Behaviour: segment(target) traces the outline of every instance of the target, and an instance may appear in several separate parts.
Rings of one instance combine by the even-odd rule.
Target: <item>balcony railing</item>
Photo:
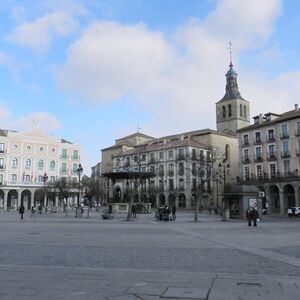
[[[282,152],[281,153],[281,158],[289,158],[290,156],[290,152],[288,151],[284,151]]]
[[[276,141],[275,136],[269,136],[267,139],[268,144],[269,143],[274,142]]]
[[[280,139],[288,139],[289,138],[289,134],[287,133],[282,133],[280,137]]]
[[[296,129],[295,132],[295,136],[298,137],[300,136],[300,130],[298,129]]]
[[[274,153],[269,153],[267,157],[268,162],[269,161],[273,161],[277,159],[276,154]]]
[[[262,144],[262,140],[260,139],[254,139],[253,143],[256,144],[254,145]]]
[[[187,156],[183,154],[179,154],[176,156],[177,160],[184,160],[186,157]]]
[[[263,159],[261,155],[259,156],[255,156],[254,161],[257,162],[262,162]]]
[[[242,141],[242,147],[248,147],[249,145],[249,141]]]
[[[171,177],[174,176],[174,171],[168,171],[168,175]]]
[[[248,156],[247,158],[243,158],[242,162],[245,164],[247,164],[251,162]]]

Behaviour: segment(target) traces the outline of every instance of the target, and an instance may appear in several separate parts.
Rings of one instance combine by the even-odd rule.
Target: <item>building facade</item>
[[[47,134],[36,126],[26,132],[19,132],[8,130],[0,130],[0,209],[7,210],[12,210],[17,209],[22,203],[26,209],[30,209],[33,204],[39,204],[44,205],[45,191],[46,187],[50,182],[54,182],[59,179],[64,178],[75,183],[78,179],[77,171],[81,157],[81,147],[63,139],[56,138]],[[57,196],[48,194],[47,203],[48,206],[57,206],[59,205]]]
[[[263,205],[267,207],[270,212],[286,214],[287,209],[292,206],[300,206],[299,196],[300,180],[300,111],[297,104],[294,109],[281,114],[268,113],[254,117],[254,124],[238,130],[240,157],[240,181],[249,184],[256,185],[262,193],[263,201]]]

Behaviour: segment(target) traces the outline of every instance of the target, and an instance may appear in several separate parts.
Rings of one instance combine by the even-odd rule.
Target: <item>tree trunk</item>
[[[199,206],[199,201],[198,196],[197,194],[195,198],[194,211],[194,222],[198,222]]]

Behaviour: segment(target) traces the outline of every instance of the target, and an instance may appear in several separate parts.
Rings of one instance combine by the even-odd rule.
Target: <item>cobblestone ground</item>
[[[115,216],[113,220],[101,220],[99,214],[92,212],[89,218],[74,218],[73,212],[66,216],[62,213],[43,215],[38,215],[31,219],[28,212],[22,221],[15,212],[0,212],[0,299],[144,299],[249,299],[257,299],[251,295],[260,287],[260,299],[276,299],[270,289],[262,290],[262,282],[272,277],[273,283],[278,279],[278,286],[284,286],[285,279],[291,284],[291,279],[296,279],[293,287],[297,292],[300,300],[300,250],[300,218],[294,219],[265,217],[257,228],[247,226],[246,222],[239,220],[222,222],[219,216],[202,214],[198,223],[193,223],[193,213],[179,211],[176,222],[156,222],[153,215],[138,215],[137,219],[127,223],[122,215]],[[246,285],[239,284],[249,292],[241,295],[225,297],[226,279],[228,284],[246,276]],[[290,288],[281,288],[279,295],[285,297],[277,299],[294,299],[290,292]],[[219,294],[213,284],[221,286]],[[160,278],[159,285],[154,278]]]

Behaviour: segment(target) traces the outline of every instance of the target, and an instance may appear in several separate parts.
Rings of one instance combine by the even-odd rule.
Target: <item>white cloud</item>
[[[24,130],[28,129],[32,127],[33,123],[37,125],[40,128],[48,132],[52,132],[57,130],[61,128],[61,124],[55,116],[47,112],[36,112],[16,118],[12,114],[9,108],[4,103],[0,103],[0,128],[5,129],[20,130]]]
[[[225,79],[223,75],[226,71],[229,60],[226,48],[228,40],[234,41],[234,63],[238,66],[238,56],[241,51],[251,48],[258,49],[267,42],[272,33],[281,8],[281,0],[260,1],[259,5],[250,0],[224,0],[218,2],[217,8],[203,21],[193,20],[179,28],[169,40],[158,32],[150,31],[144,24],[126,25],[114,22],[96,22],[90,25],[78,40],[72,44],[68,50],[66,63],[56,68],[56,77],[60,88],[73,96],[87,101],[101,103],[118,100],[125,96],[131,96],[137,100],[137,105],[152,113],[154,121],[153,127],[160,126],[161,133],[164,128],[186,130],[202,127],[213,127],[215,123],[211,116],[215,114],[214,103],[223,97],[225,86]],[[271,88],[277,85],[278,80],[269,80],[261,76],[256,78],[244,70],[241,92],[246,99],[244,90],[249,89],[247,94],[254,98],[258,104],[262,101],[273,101],[274,92],[266,93],[264,88]],[[246,84],[244,78],[250,78],[255,81]],[[279,99],[273,102],[275,107],[280,105]],[[286,98],[287,94],[283,92],[281,100]],[[280,86],[283,90],[286,86]]]
[[[51,41],[55,36],[59,36],[63,37],[68,35],[75,31],[77,27],[77,23],[75,19],[70,15],[64,12],[53,12],[38,18],[33,21],[29,22],[25,22],[18,26],[8,37],[9,40],[15,43],[20,46],[28,48],[36,52],[42,52],[47,51],[50,45]]]

